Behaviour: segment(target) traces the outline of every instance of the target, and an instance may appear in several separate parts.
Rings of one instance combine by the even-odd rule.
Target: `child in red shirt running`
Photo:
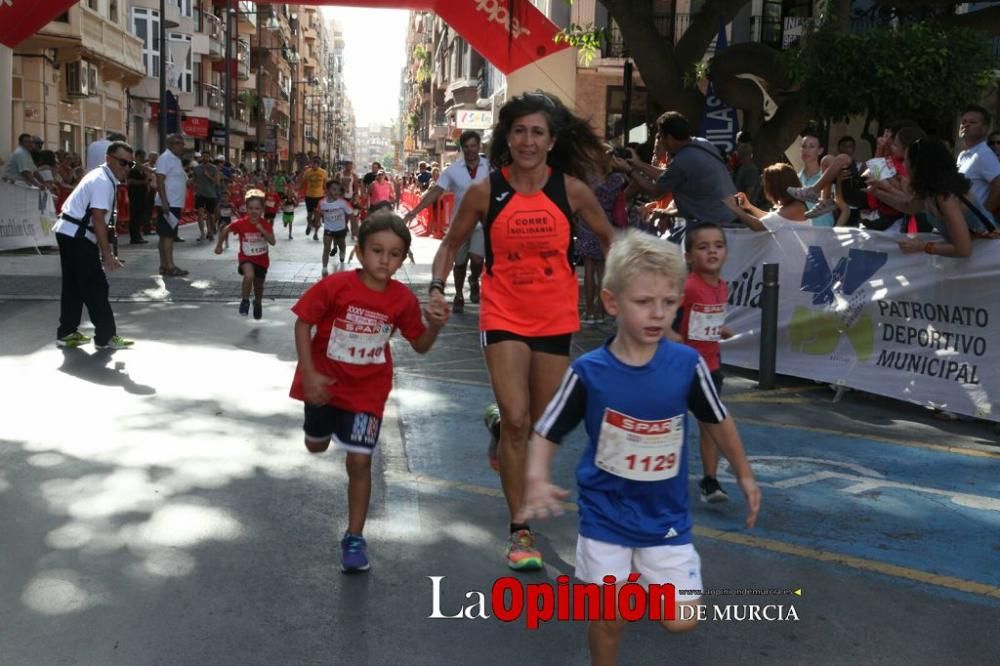
[[[298,364],[289,395],[304,402],[305,445],[312,454],[326,451],[331,441],[347,451],[346,466],[348,477],[348,527],[341,541],[342,555],[341,571],[347,574],[369,570],[366,541],[362,535],[371,494],[371,457],[378,440],[384,407],[392,385],[392,362],[389,340],[397,328],[418,354],[429,350],[448,317],[448,308],[427,309],[425,327],[416,295],[392,277],[404,260],[411,241],[410,232],[399,216],[385,214],[373,217],[360,229],[358,243],[361,269],[334,273],[308,289],[291,310],[296,314],[295,335]]]
[[[732,333],[724,327],[728,294],[727,283],[721,279],[720,273],[727,256],[727,247],[724,231],[713,223],[702,223],[688,230],[685,237],[686,259],[691,269],[685,284],[679,332],[683,342],[698,351],[708,365],[717,393],[721,394],[723,379],[720,356],[720,340],[732,337]],[[704,476],[700,483],[702,502],[725,502],[729,498],[716,479],[719,456],[718,446],[704,429],[700,429],[700,447]]]
[[[269,265],[268,245],[274,246],[276,242],[272,224],[263,218],[265,194],[260,190],[252,189],[247,192],[245,202],[247,214],[224,227],[220,232],[215,250],[216,254],[222,254],[224,239],[231,233],[238,234],[240,243],[238,258],[238,273],[243,276],[242,297],[238,312],[244,316],[248,314],[250,307],[249,295],[252,286],[254,293],[253,316],[256,320],[262,319],[262,303],[264,283]]]

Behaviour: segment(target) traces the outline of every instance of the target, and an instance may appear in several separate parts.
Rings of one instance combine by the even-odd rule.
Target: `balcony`
[[[225,98],[223,90],[213,84],[202,83],[198,85],[196,92],[196,106],[202,108],[208,112],[203,114],[210,118],[213,122],[222,123],[224,119]]]
[[[205,12],[202,14],[203,20],[203,26],[202,33],[208,37],[209,41],[209,47],[207,55],[212,59],[223,59],[225,56],[225,31],[223,21],[211,13]]]
[[[105,19],[95,12],[80,6],[79,11],[70,13],[71,19],[75,16],[79,22],[79,33],[81,37],[82,55],[92,60],[102,60],[103,64],[117,70],[123,77],[123,83],[127,86],[137,83],[145,76],[142,54],[143,42],[116,24]]]
[[[252,35],[257,33],[257,3],[252,1],[240,0],[237,7],[237,12],[238,32],[242,34]]]
[[[245,104],[241,102],[237,102],[235,106],[231,107],[233,112],[230,115],[230,130],[235,133],[245,135],[249,132],[250,114]]]
[[[237,78],[241,81],[248,81],[250,77],[250,46],[249,41],[241,39],[236,42],[237,74]]]
[[[314,41],[318,39],[318,32],[314,26],[308,24],[303,31],[303,38],[310,41]]]

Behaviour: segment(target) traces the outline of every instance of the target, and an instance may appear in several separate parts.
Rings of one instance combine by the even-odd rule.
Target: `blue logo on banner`
[[[852,294],[882,268],[887,263],[888,253],[856,249],[849,250],[847,257],[840,258],[835,267],[831,270],[822,248],[817,246],[809,246],[801,282],[801,291],[814,294],[812,301],[813,305],[825,305],[833,302],[835,289],[848,296]]]

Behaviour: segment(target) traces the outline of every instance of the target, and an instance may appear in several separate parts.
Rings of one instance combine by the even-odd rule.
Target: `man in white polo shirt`
[[[181,158],[185,149],[185,141],[181,134],[170,134],[166,140],[166,150],[159,156],[155,164],[156,184],[156,193],[155,205],[159,207],[160,213],[157,225],[157,232],[159,236],[160,274],[167,277],[184,276],[189,272],[176,267],[173,258],[174,243],[178,236],[178,230],[186,196],[188,179]]]
[[[115,321],[108,297],[110,288],[105,274],[123,267],[111,248],[109,228],[114,224],[118,185],[133,165],[133,150],[126,142],[113,142],[108,146],[104,164],[86,174],[64,202],[61,214],[53,228],[59,248],[62,277],[60,321],[57,331],[57,345],[64,347],[79,347],[91,339],[78,331],[84,304],[95,327],[94,342],[97,349],[126,349],[134,343],[117,335]]]
[[[961,115],[959,133],[964,148],[959,154],[957,160],[958,171],[969,179],[971,185],[969,198],[982,217],[995,224],[994,216],[1000,208],[1000,161],[987,144],[991,120],[989,112],[979,105],[969,104]]]
[[[467,130],[460,135],[459,143],[464,158],[455,162],[443,171],[437,181],[426,193],[416,207],[406,214],[404,221],[408,224],[420,211],[433,204],[447,191],[454,192],[454,202],[451,214],[453,220],[466,192],[473,183],[489,178],[489,169],[484,155],[480,154],[481,141],[478,132]],[[478,223],[470,239],[458,250],[453,272],[456,294],[452,308],[454,313],[461,313],[464,309],[464,300],[463,291],[466,273],[466,265],[469,264],[470,301],[475,304],[480,298],[479,280],[483,267],[485,248],[482,224]]]

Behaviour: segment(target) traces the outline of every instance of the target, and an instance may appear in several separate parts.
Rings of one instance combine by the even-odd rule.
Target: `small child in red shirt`
[[[385,214],[373,217],[360,230],[357,244],[361,269],[332,273],[307,290],[291,310],[298,316],[295,326],[295,339],[298,361],[290,396],[304,402],[305,445],[312,454],[326,451],[332,439],[337,447],[347,450],[348,496],[348,527],[341,541],[342,555],[341,571],[347,574],[369,570],[366,541],[362,535],[371,494],[371,458],[378,440],[384,407],[391,389],[393,369],[389,340],[397,328],[417,353],[428,352],[449,315],[447,309],[425,309],[426,327],[415,294],[392,277],[404,261],[412,238],[400,216]]]
[[[252,286],[254,294],[253,317],[257,320],[262,319],[262,308],[263,288],[269,264],[269,256],[268,245],[274,246],[276,241],[273,231],[273,225],[263,217],[264,211],[264,193],[260,190],[252,189],[247,192],[245,197],[246,215],[227,225],[220,231],[215,251],[216,255],[223,253],[223,243],[230,233],[238,234],[240,243],[238,258],[238,273],[243,276],[242,295],[239,311],[240,315],[247,315],[250,308],[249,296]]]
[[[719,341],[733,336],[724,326],[728,296],[727,283],[721,279],[721,270],[727,256],[727,245],[723,230],[713,223],[701,223],[687,230],[685,238],[685,252],[690,271],[685,284],[679,333],[683,342],[698,351],[709,368],[717,393],[721,394],[723,379]],[[702,502],[725,502],[729,498],[716,479],[719,456],[718,447],[705,430],[700,431],[700,447],[704,476],[700,484]]]

